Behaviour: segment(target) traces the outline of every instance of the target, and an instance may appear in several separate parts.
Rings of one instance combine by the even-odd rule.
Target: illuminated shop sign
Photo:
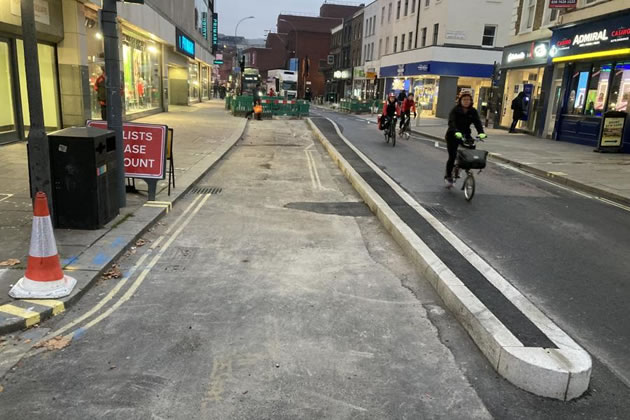
[[[530,42],[509,47],[506,47],[503,58],[503,67],[513,67],[527,65],[542,65],[546,64],[549,51],[549,41],[547,40]]]
[[[201,32],[204,39],[208,40],[208,16],[207,12],[202,12]]]
[[[219,33],[218,28],[218,13],[213,13],[212,18],[212,50],[213,54],[216,53],[218,46],[218,37]]]
[[[630,47],[630,15],[627,14],[605,19],[591,22],[580,25],[559,29],[554,31],[549,54],[552,58],[556,58],[594,52],[602,52],[608,50],[613,50],[619,48],[626,48]]]
[[[191,58],[195,59],[195,44],[194,40],[189,37],[182,32],[179,28],[176,28],[176,50],[181,53]]]

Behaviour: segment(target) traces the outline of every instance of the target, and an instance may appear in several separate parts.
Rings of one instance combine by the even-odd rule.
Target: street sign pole
[[[39,191],[46,193],[50,212],[54,210],[52,203],[52,191],[48,140],[45,130],[40,76],[34,6],[34,0],[21,0],[22,30],[29,109],[30,121],[30,126],[27,140],[29,172],[32,198]]]
[[[105,66],[107,99],[106,106],[108,129],[114,131],[116,136],[116,158],[118,170],[117,189],[118,193],[119,207],[122,208],[126,206],[126,196],[124,162],[124,149],[121,92],[120,57],[119,56],[119,42],[117,24],[117,4],[116,0],[103,0],[102,14],[102,29],[104,40]]]

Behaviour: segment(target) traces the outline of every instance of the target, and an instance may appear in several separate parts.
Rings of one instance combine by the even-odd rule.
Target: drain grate
[[[193,187],[189,192],[189,194],[206,194],[217,195],[221,193],[223,191],[221,187],[206,187],[200,186],[202,187]]]
[[[439,205],[423,205],[423,206],[429,213],[438,218],[446,218],[451,216],[449,212],[441,206]]]

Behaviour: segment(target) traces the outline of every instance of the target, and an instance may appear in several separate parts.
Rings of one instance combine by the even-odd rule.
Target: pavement
[[[537,137],[521,133],[509,134],[506,130],[489,128],[485,130],[489,137],[480,147],[490,152],[491,158],[510,164],[533,174],[551,179],[556,183],[569,186],[625,205],[630,205],[630,185],[627,181],[630,177],[630,155],[614,153],[594,153],[592,147]],[[443,142],[448,123],[446,119],[432,118],[422,118],[411,122],[411,130],[420,135]],[[376,115],[359,114],[353,117],[376,123]]]
[[[402,188],[423,208],[522,294],[590,354],[593,360],[591,383],[586,395],[569,404],[554,404],[547,399],[539,400],[521,391],[493,386],[491,380],[482,379],[489,363],[478,364],[471,360],[468,350],[458,353],[480,395],[493,414],[501,418],[630,418],[630,364],[626,354],[630,341],[626,326],[630,324],[626,303],[630,298],[630,288],[625,280],[630,264],[625,255],[630,247],[630,240],[625,233],[630,227],[627,208],[531,174],[499,161],[490,162],[482,174],[476,175],[477,193],[471,203],[466,202],[460,189],[445,189],[443,178],[446,155],[443,143],[415,134],[410,141],[400,140],[394,149],[386,143],[375,125],[353,115],[316,110],[312,113],[330,118],[339,125],[345,137]],[[452,270],[461,272],[462,266],[455,262]],[[434,240],[431,235],[424,235],[423,240]],[[502,411],[509,406],[509,415]]]
[[[48,351],[27,348],[21,360],[2,372],[3,361],[12,347],[26,346],[39,339],[20,335],[0,345],[0,402],[3,418],[212,419],[486,419],[493,418],[466,375],[467,368],[458,364],[447,344],[460,325],[444,310],[444,305],[326,154],[303,120],[250,121],[243,137],[220,163],[194,185],[194,189],[145,237],[149,244],[119,262],[126,272],[141,273],[125,279],[106,281],[88,291],[79,306],[46,322],[37,330],[50,329],[49,338],[62,334],[69,339]],[[476,353],[474,344],[464,336],[456,339],[468,352]]]
[[[0,146],[0,235],[3,239],[0,245],[0,261],[17,258],[19,264],[0,269],[0,334],[35,325],[47,317],[61,313],[97,281],[116,259],[130,247],[134,247],[144,232],[157,222],[194,182],[219,160],[240,137],[246,125],[245,119],[231,117],[224,109],[222,101],[213,101],[188,107],[171,107],[170,112],[158,114],[138,120],[138,122],[165,124],[174,129],[174,154],[176,186],[169,197],[167,193],[167,179],[159,183],[156,201],[171,203],[160,207],[148,207],[144,205],[147,200],[146,184],[141,181],[136,182],[139,193],[127,193],[127,207],[121,209],[119,216],[101,229],[89,231],[57,229],[55,235],[64,271],[78,280],[78,285],[69,297],[51,301],[17,301],[10,298],[8,292],[13,284],[23,275],[28,252],[31,233],[32,207],[29,195],[26,142]]]

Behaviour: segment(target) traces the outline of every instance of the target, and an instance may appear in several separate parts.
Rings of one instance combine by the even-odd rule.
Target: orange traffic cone
[[[9,295],[14,298],[27,298],[44,299],[64,297],[70,294],[76,284],[76,279],[64,275],[61,267],[48,206],[46,193],[37,192],[34,204],[34,214],[30,248],[25,276],[20,279],[10,290]]]

